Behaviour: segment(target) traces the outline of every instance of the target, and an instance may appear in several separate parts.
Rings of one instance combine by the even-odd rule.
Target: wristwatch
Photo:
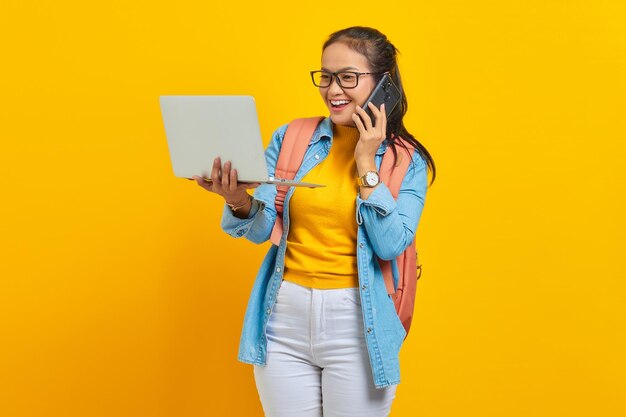
[[[359,186],[370,188],[372,188],[379,184],[380,180],[379,175],[377,171],[367,171],[364,175],[356,179]]]

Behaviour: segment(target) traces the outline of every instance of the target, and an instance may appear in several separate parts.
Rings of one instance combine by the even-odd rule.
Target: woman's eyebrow
[[[354,67],[345,67],[335,71],[338,72],[350,70],[358,71],[358,68]],[[321,70],[329,72],[334,72],[326,68],[322,67]]]

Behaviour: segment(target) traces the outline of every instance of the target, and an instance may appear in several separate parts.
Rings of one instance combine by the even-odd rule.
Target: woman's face
[[[375,84],[373,75],[360,75],[358,79],[358,83],[357,87],[343,90],[333,78],[331,85],[327,87],[319,87],[320,94],[330,112],[330,117],[333,123],[340,125],[355,126],[351,116],[356,112],[356,105],[362,106],[373,90]],[[332,73],[340,71],[371,72],[368,60],[365,56],[351,49],[344,42],[335,42],[327,47],[323,52],[322,57],[322,70],[327,71]]]

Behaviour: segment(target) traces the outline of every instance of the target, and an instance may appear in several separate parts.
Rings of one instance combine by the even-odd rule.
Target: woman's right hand
[[[211,180],[209,181],[199,176],[193,176],[192,178],[198,185],[206,190],[217,194],[223,197],[227,204],[237,206],[244,205],[249,198],[246,190],[257,187],[261,183],[239,183],[237,180],[237,170],[231,169],[231,165],[230,161],[225,162],[222,168],[220,157],[214,159],[211,174]]]

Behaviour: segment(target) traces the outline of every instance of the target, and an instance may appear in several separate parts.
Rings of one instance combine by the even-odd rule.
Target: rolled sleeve
[[[276,220],[276,210],[274,205],[274,201],[277,193],[275,184],[262,184],[255,189],[252,206],[247,218],[243,219],[234,216],[229,207],[225,205],[222,214],[221,227],[229,235],[237,238],[244,237],[255,243],[262,243],[269,239]],[[284,125],[275,131],[265,153],[269,177],[274,175],[277,160],[287,126],[288,125]]]
[[[241,237],[246,234],[263,204],[257,200],[253,199],[250,211],[247,218],[242,219],[235,216],[230,208],[226,205],[224,205],[222,216],[221,227],[225,232],[234,237]]]
[[[366,234],[372,245],[373,250],[378,257],[385,260],[390,260],[400,255],[413,241],[419,220],[423,210],[427,185],[427,172],[426,165],[422,158],[418,156],[408,169],[400,189],[397,200],[394,199],[388,187],[383,182],[369,195],[368,199],[364,200],[357,196],[357,223],[365,228]]]
[[[221,226],[226,233],[236,238],[244,237],[255,243],[262,243],[269,239],[276,219],[276,211],[273,203],[276,192],[276,187],[271,184],[263,184],[256,189],[250,212],[247,218],[243,219],[235,217],[229,207],[225,206],[223,210]]]
[[[367,200],[364,200],[357,194],[357,224],[363,224],[363,216],[362,211],[373,210],[381,216],[386,216],[396,208],[396,202],[387,186],[383,182],[380,185],[376,187],[370,195]]]

